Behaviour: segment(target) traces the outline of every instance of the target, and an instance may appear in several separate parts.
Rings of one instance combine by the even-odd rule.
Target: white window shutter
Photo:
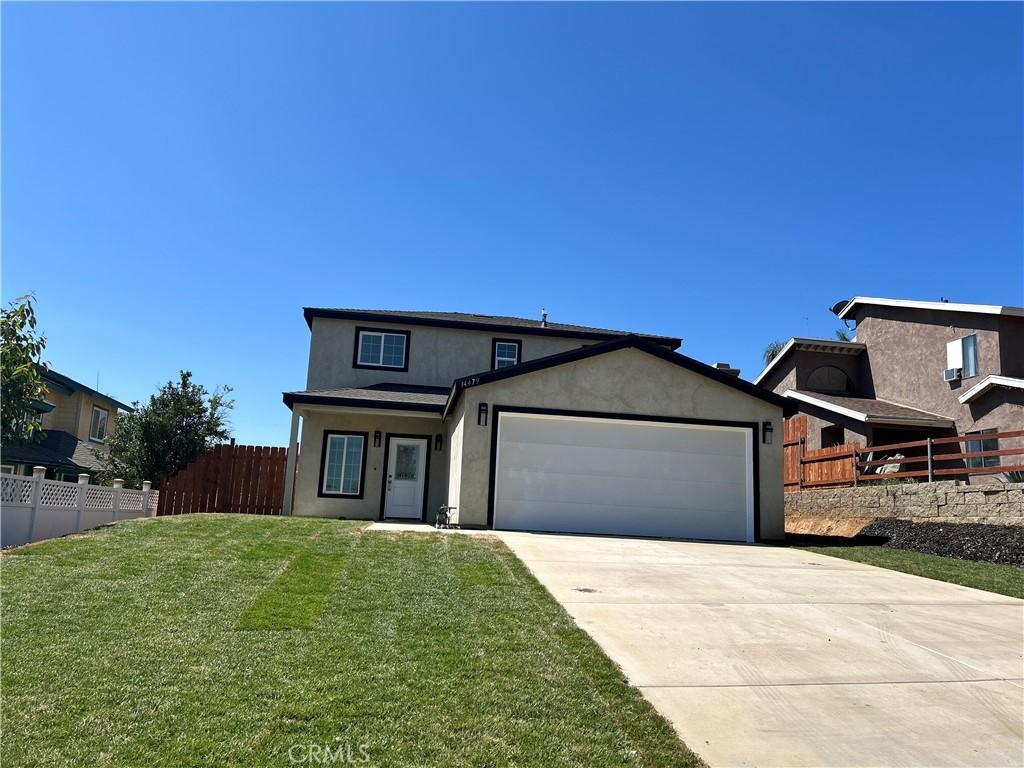
[[[961,338],[947,343],[946,352],[947,359],[946,364],[946,369],[955,369],[963,367],[963,348]]]

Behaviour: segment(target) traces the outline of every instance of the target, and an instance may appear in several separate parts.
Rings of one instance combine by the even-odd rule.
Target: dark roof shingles
[[[906,406],[877,399],[840,395],[826,394],[810,391],[794,390],[799,394],[865,414],[869,419],[873,417],[890,419],[899,418],[918,420],[943,420],[952,422],[952,419]]]

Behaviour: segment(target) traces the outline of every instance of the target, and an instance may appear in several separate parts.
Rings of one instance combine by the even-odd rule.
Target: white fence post
[[[89,475],[86,473],[80,473],[78,476],[77,515],[76,520],[76,531],[82,531],[82,519],[85,508],[86,494],[87,487],[89,480]]]
[[[112,482],[112,521],[116,522],[120,506],[122,491],[124,483],[124,479],[114,479]]]
[[[144,516],[152,517],[156,515],[156,510],[150,510],[150,499],[152,482],[147,480],[142,482],[143,502],[143,508]]]
[[[30,515],[29,536],[29,542],[34,541],[34,537],[36,525],[36,520],[40,504],[42,483],[45,476],[46,467],[38,466],[33,466],[33,477],[34,485],[32,491],[32,503]]]

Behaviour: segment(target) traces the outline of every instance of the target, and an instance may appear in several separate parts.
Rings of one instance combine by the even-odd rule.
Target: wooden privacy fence
[[[807,425],[805,416],[796,416],[784,422],[784,488],[787,492],[813,488],[847,486],[882,480],[921,479],[928,480],[1024,471],[1024,430],[926,439],[901,443],[864,447],[848,444],[808,451],[805,446]],[[959,443],[1017,438],[1019,446],[990,450],[962,451]],[[985,458],[997,458],[998,464],[990,466],[967,466],[971,459],[985,465]],[[1007,461],[1006,457],[1022,457]]]
[[[784,422],[783,438],[784,464],[784,491],[795,491],[804,488],[814,488],[849,485],[854,483],[855,472],[852,458],[856,449],[855,444],[846,444],[814,450],[806,449],[807,416],[800,415],[791,418]]]
[[[166,481],[160,491],[158,515],[211,512],[261,514],[266,515],[281,514],[287,458],[286,448],[237,445],[232,443],[217,446]]]

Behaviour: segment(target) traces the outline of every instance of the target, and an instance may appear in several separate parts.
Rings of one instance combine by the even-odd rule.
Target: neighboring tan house
[[[51,369],[40,369],[48,392],[45,401],[37,405],[44,433],[40,441],[32,443],[23,442],[3,447],[1,460],[3,473],[31,475],[33,466],[45,466],[47,479],[77,481],[79,473],[86,473],[92,476],[101,468],[101,461],[94,455],[95,451],[106,452],[106,439],[116,427],[119,411],[133,411],[131,407],[107,395],[103,394]]]
[[[783,537],[781,421],[791,402],[727,373],[674,352],[682,340],[519,318],[454,313],[305,308],[311,339],[306,390],[283,393],[293,417],[284,512],[337,518],[433,520],[440,506],[454,506],[461,526],[749,541]]]
[[[842,321],[856,323],[856,340],[851,342],[809,338],[792,338],[753,383],[794,401],[808,418],[806,448],[815,449],[848,443],[864,446],[894,444],[930,437],[977,435],[977,440],[965,442],[965,453],[1000,449],[1000,441],[983,437],[989,433],[1024,430],[1024,308],[1003,306],[859,297],[837,303],[832,309]],[[998,455],[966,460],[973,469],[999,466]],[[1010,437],[1001,447],[1016,447],[1021,441]],[[945,452],[957,452],[959,446],[947,446]]]

